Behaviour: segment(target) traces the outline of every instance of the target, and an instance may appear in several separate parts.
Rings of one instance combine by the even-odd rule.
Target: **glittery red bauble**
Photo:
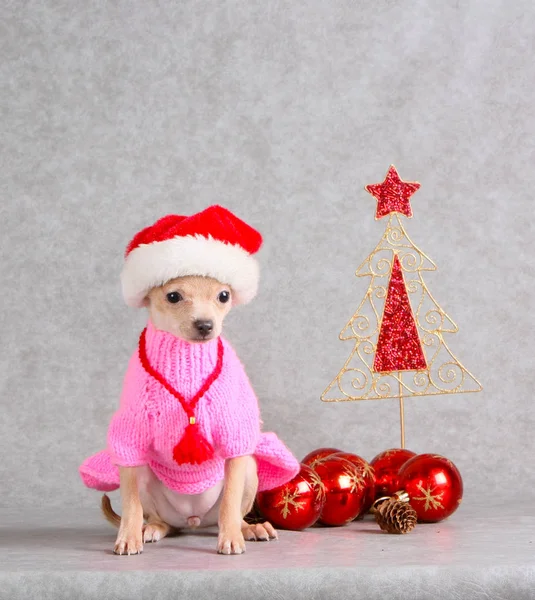
[[[328,457],[315,465],[314,469],[325,487],[326,500],[318,522],[325,525],[336,526],[343,525],[355,519],[362,510],[365,500],[366,486],[363,478],[352,463],[345,459],[337,457]]]
[[[261,513],[273,526],[284,529],[301,530],[311,526],[317,521],[325,502],[324,486],[315,471],[305,465],[301,464],[301,469],[297,476],[287,483],[272,490],[259,492],[256,499],[258,508]]]
[[[413,314],[403,276],[401,265],[397,254],[395,254],[392,266],[392,270],[378,338],[373,370],[380,373],[396,371],[409,371],[426,369],[427,365],[422,348],[415,320]]]
[[[313,468],[319,462],[325,458],[341,451],[339,449],[326,447],[322,447],[312,451],[304,457],[301,463],[309,466]]]
[[[451,461],[441,456],[432,454],[423,454],[414,457],[404,464],[399,473],[399,484],[409,495],[410,503],[417,513],[419,522],[434,522],[443,520],[452,514],[458,507],[461,502],[463,493],[463,485],[461,476],[458,470]]]
[[[375,497],[390,496],[400,489],[398,478],[399,470],[408,460],[417,454],[407,449],[389,449],[377,455],[370,463],[375,472]]]
[[[375,480],[374,469],[366,460],[355,454],[344,452],[339,452],[332,455],[334,457],[339,457],[350,461],[355,467],[360,476],[363,478],[366,486],[364,503],[360,513],[361,516],[367,513],[371,507],[375,499]]]

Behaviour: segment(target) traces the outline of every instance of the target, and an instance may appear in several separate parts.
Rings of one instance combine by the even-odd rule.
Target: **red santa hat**
[[[233,292],[233,304],[243,304],[249,302],[256,295],[259,277],[258,263],[252,255],[258,251],[262,243],[261,234],[223,207],[215,205],[191,216],[167,215],[136,234],[127,247],[124,266],[121,275],[123,295],[128,306],[141,307],[149,290],[177,277],[189,275],[208,276],[229,285]]]

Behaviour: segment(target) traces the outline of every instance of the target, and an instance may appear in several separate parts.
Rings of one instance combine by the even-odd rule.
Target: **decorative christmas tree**
[[[382,240],[356,271],[358,277],[372,277],[367,292],[355,313],[340,334],[340,340],[354,340],[354,348],[343,367],[321,396],[322,401],[331,402],[399,398],[401,425],[401,447],[405,448],[404,412],[403,397],[482,391],[481,385],[450,351],[443,334],[457,333],[458,328],[432,296],[422,277],[422,272],[436,270],[436,266],[411,240],[403,227],[400,216],[412,217],[410,198],[421,186],[418,182],[403,182],[392,164],[383,183],[370,185],[364,188],[377,199],[376,221],[388,215],[389,219]]]

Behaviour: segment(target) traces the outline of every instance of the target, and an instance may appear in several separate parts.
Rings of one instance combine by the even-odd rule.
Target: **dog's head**
[[[161,286],[152,289],[148,292],[145,303],[148,309],[151,321],[156,328],[170,333],[189,342],[200,343],[216,338],[221,334],[223,321],[232,306],[232,291],[229,285],[225,285],[213,278],[201,276],[186,276],[173,279]]]

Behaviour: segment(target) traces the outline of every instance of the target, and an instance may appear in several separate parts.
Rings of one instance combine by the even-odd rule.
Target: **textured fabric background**
[[[507,500],[511,493],[533,495],[535,471],[527,459],[533,454],[535,415],[532,399],[534,267],[529,244],[533,237],[533,140],[535,136],[533,5],[531,1],[399,2],[212,0],[109,2],[35,1],[3,2],[0,24],[1,142],[1,208],[0,499],[0,506],[96,506],[96,495],[82,487],[76,468],[87,455],[103,448],[109,419],[116,406],[127,362],[145,318],[123,305],[118,280],[125,245],[135,232],[168,212],[190,214],[218,201],[263,232],[261,293],[253,303],[230,314],[225,332],[243,360],[261,401],[266,430],[275,430],[299,458],[317,445],[335,445],[369,458],[400,441],[396,400],[338,405],[320,403],[320,394],[342,366],[352,347],[336,337],[364,295],[368,282],[354,277],[354,270],[380,240],[385,221],[374,222],[375,201],[362,187],[383,180],[389,163],[395,163],[403,179],[422,182],[412,202],[415,218],[404,222],[413,240],[437,263],[439,270],[426,276],[428,287],[461,329],[450,341],[451,349],[485,386],[481,394],[415,399],[406,401],[407,446],[416,451],[444,453],[458,465],[464,477],[467,503],[485,493]]]

